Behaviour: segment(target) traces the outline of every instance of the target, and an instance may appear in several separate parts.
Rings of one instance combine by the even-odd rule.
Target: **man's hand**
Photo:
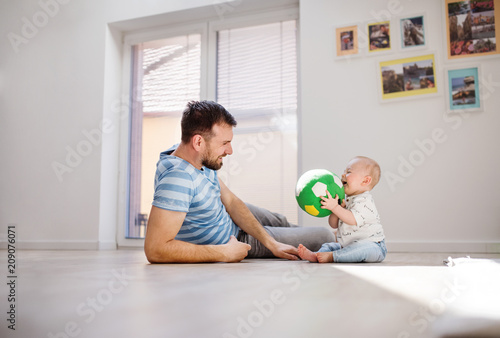
[[[274,244],[270,247],[269,248],[274,255],[279,258],[283,258],[291,260],[298,260],[299,258],[298,249],[290,245],[274,241]]]
[[[229,241],[225,244],[221,245],[224,247],[223,253],[225,258],[224,261],[229,263],[232,262],[239,262],[245,258],[248,254],[248,252],[252,247],[248,244],[240,242],[234,237],[236,236],[231,236]]]

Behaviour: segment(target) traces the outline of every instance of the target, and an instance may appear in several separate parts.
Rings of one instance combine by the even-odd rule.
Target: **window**
[[[208,21],[201,33],[181,33],[168,38],[145,39],[141,42],[130,43],[132,51],[132,108],[130,128],[129,167],[129,196],[126,238],[143,238],[154,192],[154,177],[159,154],[180,141],[180,117],[188,101],[206,99],[218,101],[235,116],[239,124],[234,130],[233,155],[226,157],[219,176],[235,194],[245,201],[286,215],[291,222],[297,223],[298,211],[294,193],[297,171],[297,100],[296,19],[266,21],[260,24],[249,24],[244,27],[230,28],[218,29]]]
[[[142,43],[133,46],[133,78],[132,113],[130,143],[130,169],[129,220],[127,238],[145,238],[145,229],[154,191],[154,179],[156,164],[160,153],[176,143],[180,137],[180,118],[187,101],[200,99],[200,58],[201,38],[200,34],[192,34]]]
[[[222,30],[218,32],[217,57],[217,101],[232,113],[238,122],[238,126],[234,129],[233,154],[227,158],[220,177],[242,200],[286,215],[290,222],[297,223],[297,208],[295,198],[295,186],[297,170],[297,134],[296,130],[297,100],[296,27],[296,22],[293,20],[243,28]]]

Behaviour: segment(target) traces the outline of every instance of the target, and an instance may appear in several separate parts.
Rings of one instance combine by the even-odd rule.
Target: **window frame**
[[[299,51],[299,7],[295,6],[278,9],[242,14],[229,15],[223,18],[212,17],[198,22],[148,29],[124,34],[122,48],[122,57],[123,63],[121,87],[123,102],[128,108],[127,116],[121,119],[120,126],[119,157],[118,206],[116,237],[118,247],[143,247],[145,239],[137,238],[125,238],[129,221],[129,203],[130,191],[129,187],[130,171],[130,147],[132,103],[131,99],[133,58],[132,46],[144,42],[174,37],[181,35],[194,34],[201,34],[201,57],[200,100],[215,100],[217,87],[217,31],[290,20],[296,20],[297,34],[297,55]],[[300,113],[300,98],[298,97],[297,119],[298,123],[297,130],[298,138],[300,139],[299,119]],[[299,69],[297,69],[297,92],[299,97]],[[298,149],[297,157],[300,164],[300,149]]]

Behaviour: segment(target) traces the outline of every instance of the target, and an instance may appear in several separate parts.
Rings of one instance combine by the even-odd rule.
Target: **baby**
[[[370,192],[380,179],[380,168],[377,162],[367,157],[357,156],[350,161],[342,176],[342,180],[347,198],[342,205],[338,205],[338,196],[332,197],[330,193],[326,190],[326,196],[321,197],[322,208],[330,210],[332,214],[328,217],[329,224],[333,229],[337,229],[337,242],[326,243],[316,252],[311,251],[301,244],[298,246],[299,256],[303,259],[312,262],[329,263],[333,262],[344,263],[367,262],[371,263],[383,261],[387,252],[383,230],[373,198]]]

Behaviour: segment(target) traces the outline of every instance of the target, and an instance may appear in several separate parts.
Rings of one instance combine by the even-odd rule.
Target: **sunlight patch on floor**
[[[481,260],[472,259],[450,267],[445,265],[441,266],[393,266],[333,265],[333,267],[374,284],[379,287],[406,298],[420,305],[423,310],[433,315],[440,315],[446,312],[452,312],[458,315],[468,317],[482,317],[500,321],[500,265],[498,260],[480,259]]]

